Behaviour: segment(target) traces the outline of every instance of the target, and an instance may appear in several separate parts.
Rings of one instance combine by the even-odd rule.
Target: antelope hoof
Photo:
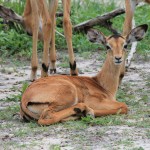
[[[70,75],[73,76],[78,76],[78,72],[77,69],[75,70],[70,70]]]
[[[73,64],[70,63],[70,75],[74,76],[78,76],[78,70],[76,66],[76,62],[75,60]]]
[[[56,74],[56,69],[50,69],[50,74]]]
[[[32,82],[33,82],[37,79],[36,76],[37,76],[36,73],[32,72],[31,71],[30,79],[28,79]]]
[[[31,78],[27,81],[33,82],[37,79],[34,77],[29,77]]]
[[[45,63],[42,63],[42,66],[41,77],[47,77],[48,75],[48,70],[49,66],[45,65]]]

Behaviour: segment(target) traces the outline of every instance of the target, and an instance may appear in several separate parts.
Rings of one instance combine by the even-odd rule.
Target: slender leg
[[[40,3],[44,5],[42,5],[42,9],[41,11],[43,12],[41,12],[43,20],[43,34],[44,48],[43,53],[42,66],[41,77],[45,77],[48,76],[49,59],[49,55],[48,57],[49,52],[49,48],[51,37],[50,31],[52,24],[51,20],[50,19],[49,13],[47,7],[46,1],[40,0]]]
[[[32,35],[33,41],[32,52],[31,65],[32,71],[31,69],[31,74],[30,78],[32,82],[34,79],[35,81],[37,72],[38,64],[37,50],[38,34],[39,19],[38,10],[38,6],[36,2],[37,1],[31,0],[30,1],[28,0],[27,1],[25,9],[26,7],[28,10],[25,10],[24,13],[25,15],[27,12],[31,12],[32,14],[32,30],[31,28],[32,32],[33,36]],[[30,8],[32,10],[29,10]]]
[[[58,112],[52,113],[48,113],[47,111],[47,116],[45,116],[41,115],[40,119],[38,121],[39,124],[44,125],[48,125],[56,123],[62,120],[63,122],[63,119],[71,117],[73,115],[77,114],[81,112],[86,111],[86,114],[95,115],[92,113],[94,113],[92,109],[88,107],[83,103],[79,103],[75,105],[65,109]],[[44,119],[47,117],[49,119]]]
[[[126,13],[125,14],[125,20],[123,28],[123,35],[126,36],[128,35],[132,28],[132,20],[133,18],[136,5],[136,0],[125,0]]]
[[[50,31],[51,31],[51,42],[50,53],[50,57],[49,55],[50,59],[50,73],[56,73],[56,57],[55,42],[55,32],[56,20],[55,16],[58,4],[58,0],[51,0],[49,9],[50,11],[50,17],[52,22],[52,26]]]
[[[128,68],[131,64],[131,62],[135,52],[136,52],[137,42],[137,41],[133,43],[132,42],[131,49],[132,50],[130,50],[126,59],[126,62],[125,67]],[[132,23],[133,22],[132,24],[134,24],[131,26],[135,27],[135,21],[133,17]]]
[[[137,2],[137,0],[125,0],[126,13],[125,14],[125,20],[123,28],[123,35],[126,36],[129,34],[132,28],[132,22],[134,14],[135,9]],[[119,84],[121,84],[121,82],[124,76],[126,69],[125,71],[126,67],[125,69],[126,64],[128,64],[128,57],[125,62],[124,60],[124,62],[121,69],[120,75]]]
[[[137,0],[127,0],[125,1],[126,9],[126,13],[124,26],[123,31],[123,35],[125,35],[125,36],[129,34],[131,30],[135,25],[134,16],[135,9],[137,4]],[[137,42],[133,42],[135,43],[132,43],[131,49],[126,59],[124,70],[125,73],[125,68],[128,68],[130,66],[131,62],[132,59],[134,54],[136,51]]]
[[[65,35],[68,49],[69,56],[70,66],[70,71],[71,75],[78,75],[78,72],[76,67],[76,63],[73,50],[72,43],[72,25],[70,19],[70,10],[71,4],[70,0],[62,0],[64,12],[63,22],[64,30]]]

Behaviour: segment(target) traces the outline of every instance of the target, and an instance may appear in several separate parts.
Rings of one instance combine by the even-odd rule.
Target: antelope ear
[[[101,44],[106,45],[106,38],[103,33],[100,32],[94,29],[90,29],[87,33],[87,37],[90,42],[97,43],[103,43]]]
[[[131,31],[126,38],[126,40],[127,44],[131,44],[133,42],[137,41],[141,41],[143,39],[148,28],[148,25],[146,24],[142,24],[144,25],[141,25],[131,30]]]

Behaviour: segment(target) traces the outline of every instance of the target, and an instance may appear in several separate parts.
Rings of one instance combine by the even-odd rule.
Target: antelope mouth
[[[117,60],[119,61],[115,61],[116,66],[117,65],[120,65],[122,62],[122,60]]]

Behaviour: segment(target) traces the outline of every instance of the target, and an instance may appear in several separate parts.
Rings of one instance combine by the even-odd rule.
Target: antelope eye
[[[106,49],[109,50],[112,48],[108,45],[106,45]]]
[[[127,49],[127,46],[129,45],[125,44],[124,47],[124,49]]]

